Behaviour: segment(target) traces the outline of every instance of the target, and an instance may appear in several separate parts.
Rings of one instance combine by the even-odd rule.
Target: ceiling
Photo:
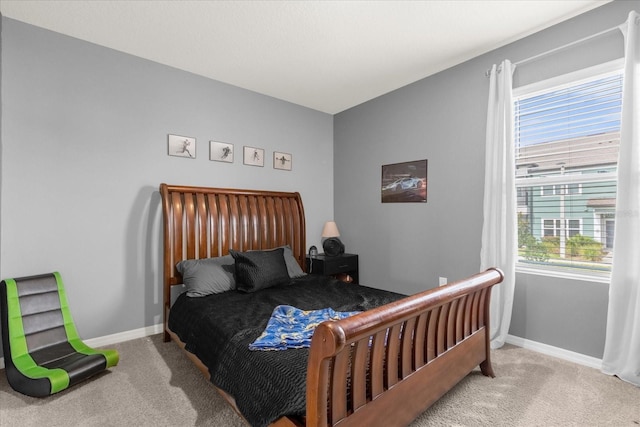
[[[561,1],[540,0],[381,1],[198,1],[182,0],[116,1],[0,0],[0,11],[4,16],[277,98],[327,113],[334,114],[480,55],[606,3],[611,0],[584,0]]]

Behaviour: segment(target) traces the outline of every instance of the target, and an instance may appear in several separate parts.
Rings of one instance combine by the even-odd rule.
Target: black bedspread
[[[400,299],[404,295],[363,286],[348,284],[319,275],[308,275],[301,278],[292,280],[290,284],[266,289],[253,293],[243,293],[235,291],[199,298],[179,297],[170,312],[169,327],[186,345],[186,349],[194,353],[209,368],[212,383],[233,396],[239,409],[250,424],[257,427],[265,426],[283,416],[304,416],[306,403],[305,390],[308,349],[292,349],[281,351],[250,351],[247,346],[262,333],[274,308],[278,305],[285,304],[308,310],[330,307],[337,311],[367,310]]]

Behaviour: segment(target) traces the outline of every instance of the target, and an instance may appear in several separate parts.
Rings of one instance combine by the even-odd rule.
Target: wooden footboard
[[[483,374],[494,377],[490,357],[489,334],[489,312],[491,287],[504,279],[499,269],[490,269],[467,279],[421,293],[340,321],[322,323],[315,331],[309,357],[307,379],[307,427],[342,426],[399,426],[406,425],[453,387],[479,364]]]

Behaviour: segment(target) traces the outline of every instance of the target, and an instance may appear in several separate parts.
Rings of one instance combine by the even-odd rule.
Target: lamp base
[[[326,239],[323,243],[323,247],[325,255],[330,256],[337,256],[343,254],[345,251],[345,247],[343,243],[337,238],[333,237]]]

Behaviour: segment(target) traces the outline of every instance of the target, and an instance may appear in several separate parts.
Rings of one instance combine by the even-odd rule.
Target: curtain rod
[[[593,34],[566,44],[541,53],[516,62],[512,65],[518,66],[526,63],[534,61],[541,58],[558,52],[569,48],[574,46],[585,42],[605,35],[616,30],[620,30],[620,25],[619,25],[604,30],[600,32]],[[491,70],[492,69],[488,69],[485,73],[486,77],[490,76]]]

